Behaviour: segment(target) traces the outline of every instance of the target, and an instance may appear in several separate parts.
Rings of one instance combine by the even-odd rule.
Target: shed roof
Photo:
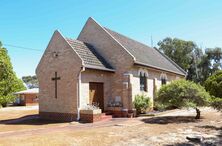
[[[39,88],[32,88],[34,89],[29,89],[21,91],[14,93],[15,95],[20,94],[38,94],[39,92]]]

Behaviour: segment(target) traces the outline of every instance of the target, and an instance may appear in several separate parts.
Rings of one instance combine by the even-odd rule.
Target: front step
[[[101,116],[101,120],[108,120],[112,119],[112,115],[107,115],[106,113],[102,113]]]
[[[112,115],[113,113],[109,111],[106,112],[101,114],[109,115]]]

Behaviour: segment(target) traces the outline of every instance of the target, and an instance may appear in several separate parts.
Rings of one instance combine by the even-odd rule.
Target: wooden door
[[[89,83],[89,103],[92,104],[97,104],[100,108],[103,112],[104,110],[104,94],[103,87],[103,83],[93,83],[95,82],[91,83],[93,82]]]

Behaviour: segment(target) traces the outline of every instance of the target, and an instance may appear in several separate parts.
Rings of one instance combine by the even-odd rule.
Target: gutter
[[[78,77],[78,81],[77,92],[78,90],[77,95],[77,119],[75,120],[79,121],[80,119],[80,107],[81,93],[81,73],[85,71],[85,67],[84,66],[80,68],[82,69],[79,71]]]
[[[92,69],[105,71],[110,72],[115,72],[115,70],[114,69],[110,69],[102,67],[89,65],[85,65],[85,68]]]
[[[184,76],[186,76],[185,72],[184,74],[177,72],[172,71],[165,69],[153,66],[145,64],[146,63],[140,63],[142,62],[135,61],[134,63],[135,65],[139,65],[148,67],[153,68],[159,70],[161,70],[172,73]]]

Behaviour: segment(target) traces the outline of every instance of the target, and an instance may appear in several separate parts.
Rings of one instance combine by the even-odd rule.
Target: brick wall
[[[40,110],[39,115],[41,119],[50,120],[56,121],[67,122],[75,121],[77,117],[77,115],[72,113],[65,113],[49,112],[41,112]]]
[[[91,123],[96,122],[101,120],[101,114],[81,114],[80,117],[80,121],[82,122]]]
[[[92,82],[99,82],[103,83],[104,95],[103,94],[104,100],[104,108],[106,109],[109,100],[112,96],[111,87],[111,83],[112,77],[114,73],[101,71],[88,69],[83,72],[82,71],[81,79],[82,83],[81,84],[81,107],[84,107],[84,105],[89,104],[89,83]]]
[[[175,74],[158,70],[152,69],[147,67],[143,67],[135,66],[137,67],[133,67],[130,72],[132,73],[131,81],[132,87],[132,100],[134,100],[135,95],[139,95],[144,94],[151,98],[152,103],[153,102],[154,94],[154,84],[157,88],[157,91],[161,86],[161,79],[160,77],[162,73],[165,73],[167,76],[167,83],[171,82],[172,80],[181,79],[179,78],[184,78],[183,76],[179,76]],[[138,72],[141,68],[147,71],[148,73],[147,81],[148,91],[146,92],[140,91],[140,79],[138,73]]]
[[[158,89],[159,89],[161,85],[160,74],[164,71],[156,70],[151,68],[143,67],[148,70],[149,74],[148,81],[147,79],[148,87],[148,92],[140,92],[139,79],[137,73],[138,75],[138,69],[140,68],[134,66],[134,60],[133,56],[129,53],[114,39],[110,35],[105,29],[92,19],[90,17],[81,32],[78,38],[78,40],[79,40],[92,44],[101,55],[113,66],[116,71],[111,80],[111,85],[112,97],[114,100],[116,96],[120,96],[122,100],[123,104],[123,108],[133,109],[132,108],[132,101],[135,95],[138,94],[145,94],[150,97],[152,101],[153,100],[154,90],[154,81]],[[168,81],[170,81],[176,79],[177,74],[168,73],[167,71]],[[128,80],[132,83],[128,83],[128,88],[126,87],[127,77],[123,74],[127,74],[125,73],[130,73],[134,75],[129,78]],[[115,54],[113,55],[110,54]]]
[[[38,103],[38,99],[37,94],[25,94],[25,105],[34,105]]]
[[[50,40],[49,44],[44,53],[36,70],[36,72],[39,82],[39,108],[40,112],[47,112],[64,113],[68,113],[72,114],[77,112],[77,99],[78,75],[81,68],[82,62],[78,56],[73,50],[60,33],[57,30],[53,35],[52,39]],[[51,78],[55,76],[55,71],[60,78],[57,83],[57,98],[55,98],[55,82]],[[54,52],[58,53],[58,57],[54,57]]]
[[[116,71],[115,74],[113,74],[111,82],[111,87],[110,89],[112,93],[112,98],[114,99],[118,96],[120,96],[122,100],[124,108],[128,108],[129,104],[129,102],[128,98],[124,92],[123,93],[124,87],[123,83],[124,81],[124,73],[126,73],[130,68],[133,64],[133,57],[116,41],[98,24],[93,20],[90,17],[89,19],[85,25],[78,38],[78,40],[80,40],[88,43],[93,45],[100,54],[113,66]]]

